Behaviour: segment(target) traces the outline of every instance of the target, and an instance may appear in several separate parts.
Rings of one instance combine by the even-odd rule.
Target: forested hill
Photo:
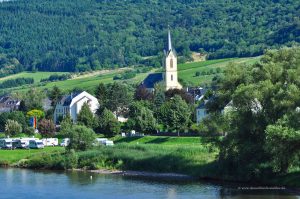
[[[0,3],[0,71],[2,75],[27,70],[54,71],[79,71],[137,64],[145,64],[159,66],[161,59],[152,57],[161,54],[166,42],[166,31],[168,24],[172,27],[173,40],[178,54],[186,58],[190,56],[190,51],[207,52],[210,58],[216,58],[246,56],[254,56],[262,53],[264,49],[284,45],[292,45],[300,40],[300,22],[299,17],[300,1],[289,0],[163,0],[37,0],[18,0]]]

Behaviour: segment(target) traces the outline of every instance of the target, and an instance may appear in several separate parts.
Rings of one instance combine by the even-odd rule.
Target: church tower
[[[177,58],[175,50],[172,48],[171,37],[170,28],[168,31],[168,48],[166,52],[165,53],[165,64],[164,62],[165,69],[164,74],[164,78],[166,89],[166,90],[173,89],[181,89],[182,87],[180,83],[178,82],[177,67]]]

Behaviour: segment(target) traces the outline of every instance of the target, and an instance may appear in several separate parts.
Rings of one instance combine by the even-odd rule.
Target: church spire
[[[168,26],[168,51],[171,51],[172,49],[171,36],[170,30],[170,26]]]

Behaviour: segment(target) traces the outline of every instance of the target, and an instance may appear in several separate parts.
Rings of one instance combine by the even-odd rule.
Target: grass
[[[146,136],[144,137],[115,137],[114,139],[115,143],[119,143],[136,144],[152,144],[169,145],[173,145],[177,146],[181,145],[197,145],[201,144],[204,139],[199,137],[179,137],[159,136]]]
[[[259,61],[260,57],[251,57],[249,58],[233,58],[214,60],[207,60],[209,61],[191,63],[181,64],[178,65],[178,71],[179,78],[189,83],[189,84],[194,86],[197,85],[209,84],[212,80],[212,79],[215,75],[216,74],[211,75],[207,75],[195,76],[195,73],[198,72],[208,71],[212,69],[214,70],[218,68],[222,69],[223,68],[227,65],[232,62],[234,63],[238,63],[253,64]]]
[[[15,163],[20,160],[22,159],[26,159],[32,157],[32,156],[44,153],[51,153],[59,151],[64,151],[64,148],[62,147],[46,147],[43,149],[30,149],[28,150],[24,149],[6,150],[0,150],[0,163],[4,163],[9,164]]]
[[[73,79],[63,81],[40,83],[40,79],[46,78],[53,74],[64,74],[57,72],[38,72],[34,73],[28,72],[24,72],[17,74],[11,75],[6,77],[0,78],[0,83],[7,79],[11,79],[19,77],[32,77],[35,81],[35,83],[31,85],[26,85],[18,87],[2,90],[0,92],[6,92],[27,91],[31,87],[42,89],[49,89],[56,85],[63,90],[71,90],[74,88],[80,88],[84,90],[90,90],[95,88],[100,82],[105,83],[111,83],[115,81],[127,82],[132,83],[140,83],[145,79],[147,75],[156,71],[158,71],[154,69],[149,72],[136,74],[136,77],[128,80],[113,80],[114,76],[122,72],[123,71],[119,69],[99,72],[101,73],[100,75],[98,70],[88,74],[81,75]],[[224,68],[227,64],[231,62],[252,64],[258,61],[260,57],[255,57],[253,58],[232,58],[212,60],[197,62],[181,64],[178,65],[178,72],[179,78],[193,86],[207,84],[209,84],[215,75],[203,75],[196,77],[195,74],[197,72],[210,71],[208,70],[219,68]]]
[[[0,83],[1,83],[6,80],[10,79],[23,78],[33,78],[35,83],[41,82],[39,81],[42,79],[43,79],[47,78],[52,75],[55,74],[61,75],[62,74],[67,74],[67,72],[23,72],[21,73],[20,73],[12,75],[5,77],[0,78]]]

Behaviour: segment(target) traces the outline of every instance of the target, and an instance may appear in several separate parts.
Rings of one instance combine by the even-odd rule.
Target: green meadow
[[[161,71],[161,69],[153,69],[149,72],[145,73],[138,73],[134,78],[126,80],[113,80],[114,76],[123,72],[124,70],[117,69],[115,70],[103,71],[100,75],[98,71],[78,75],[77,74],[75,78],[63,81],[51,82],[45,82],[41,83],[40,80],[48,77],[54,74],[65,74],[62,72],[34,72],[36,73],[28,72],[24,72],[17,74],[11,75],[0,79],[0,83],[8,79],[13,79],[23,77],[30,77],[34,79],[35,83],[31,85],[25,85],[4,90],[0,90],[0,92],[7,92],[26,91],[32,87],[42,89],[49,89],[56,85],[63,90],[71,90],[74,88],[78,88],[86,90],[91,90],[95,88],[100,82],[105,83],[111,83],[115,81],[119,81],[131,83],[139,83],[143,81],[146,77],[149,74],[157,71]],[[231,62],[235,63],[239,63],[252,64],[258,61],[260,57],[254,57],[252,58],[231,58],[187,63],[178,65],[178,72],[179,78],[188,83],[188,85],[195,86],[199,85],[208,84],[212,81],[212,78],[217,74],[212,74],[196,76],[195,73],[198,72],[208,72],[212,70],[216,71],[218,67],[222,74],[222,69]]]

